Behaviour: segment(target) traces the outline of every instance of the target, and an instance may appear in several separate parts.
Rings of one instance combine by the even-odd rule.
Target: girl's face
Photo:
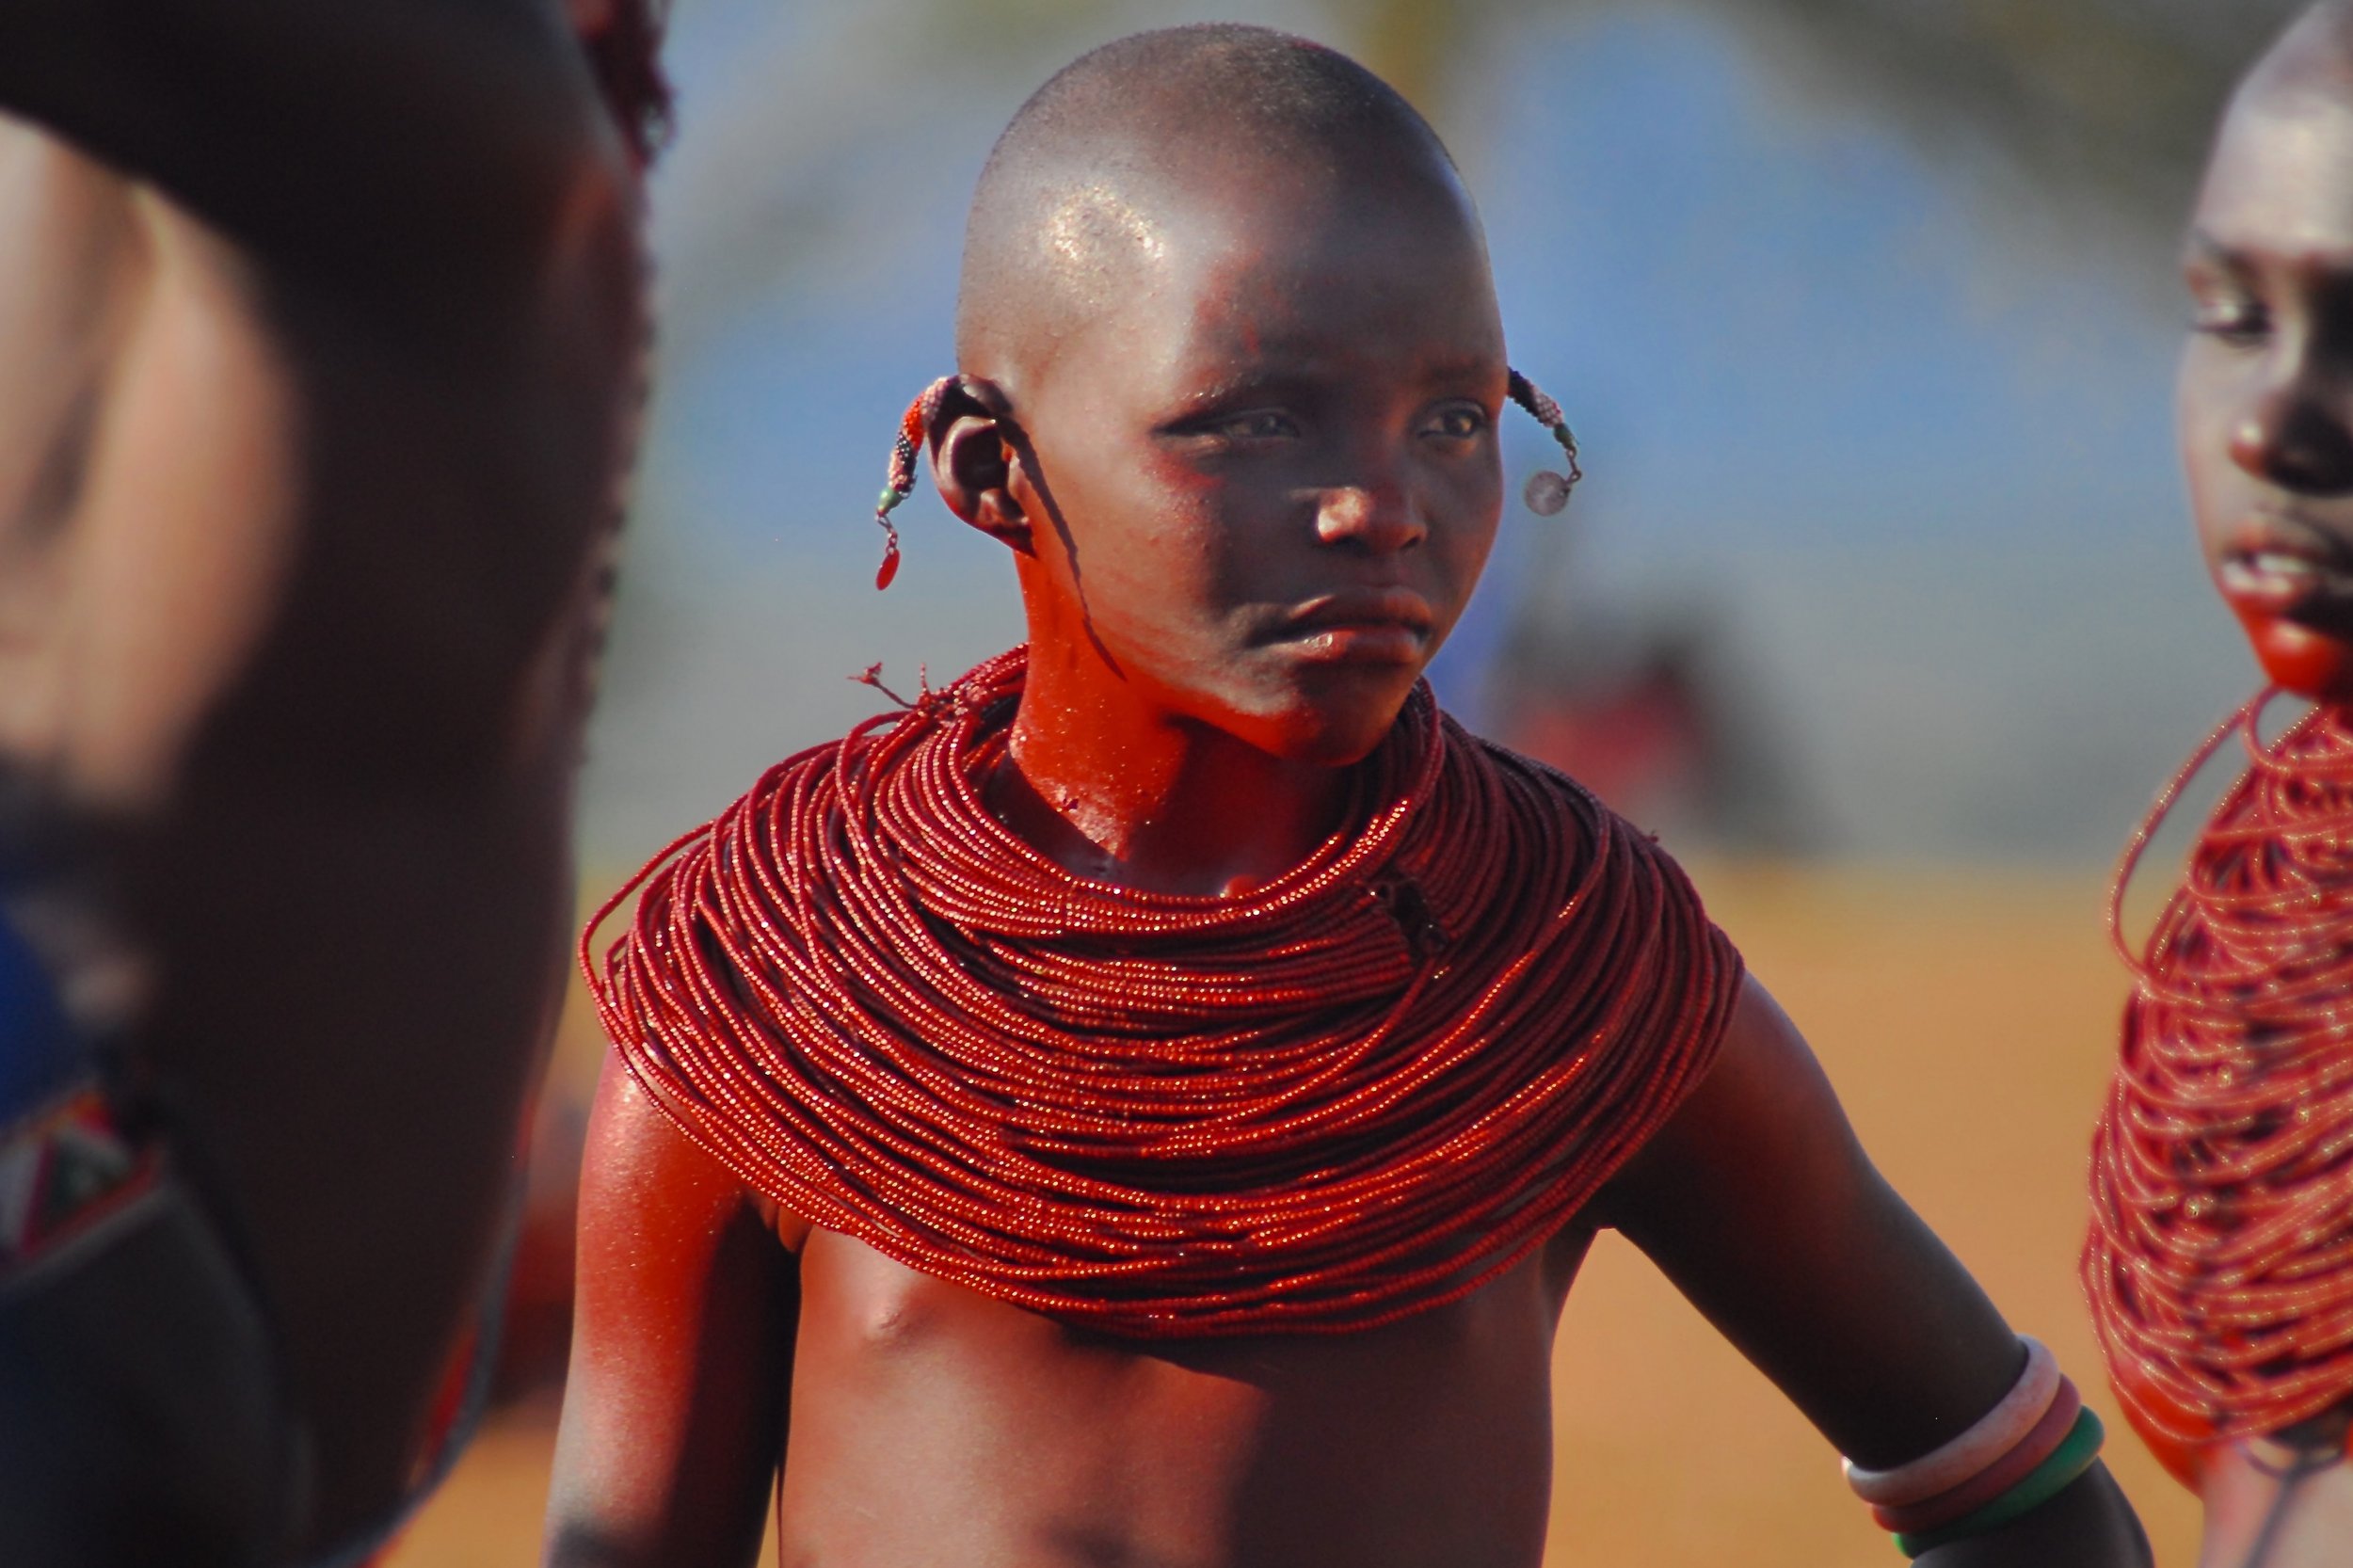
[[[2353,80],[2334,62],[2293,60],[2288,71],[2265,71],[2242,91],[2227,118],[2196,207],[2185,269],[2197,313],[2179,377],[2177,427],[2199,536],[2217,587],[2245,626],[2263,668],[2280,684],[2312,697],[2353,701]]]
[[[1021,504],[1040,525],[1023,578],[1036,658],[1064,644],[1090,648],[1119,674],[1120,699],[1224,730],[1278,758],[1344,764],[1377,745],[1467,600],[1494,537],[1503,498],[1496,423],[1507,388],[1502,335],[1483,248],[1467,210],[1426,181],[1400,194],[1312,179],[1259,190],[1240,178],[1170,225],[1122,304],[1069,346],[1022,416],[1030,441]]]

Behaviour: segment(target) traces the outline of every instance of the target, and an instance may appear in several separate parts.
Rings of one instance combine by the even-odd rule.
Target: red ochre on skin
[[[2113,1382],[2133,1425],[2175,1476],[2195,1488],[2206,1454],[2220,1445],[2288,1427],[2325,1412],[2353,1393],[2353,1029],[2345,1010],[2353,989],[2353,714],[2323,703],[2267,745],[2257,732],[2266,691],[2220,726],[2165,791],[2127,853],[2110,911],[2115,924],[2128,879],[2150,837],[2190,776],[2232,736],[2243,738],[2249,767],[2204,824],[2185,874],[2139,954],[2118,942],[2137,981],[2125,1018],[2123,1050],[2092,1148],[2092,1225],[2081,1267]]]
[[[1156,894],[1075,876],[1022,843],[983,804],[1027,666],[1017,649],[919,703],[781,764],[717,821],[666,850],[597,915],[581,950],[605,1026],[633,1077],[686,1134],[753,1189],[797,1215],[929,1274],[1092,1328],[1137,1337],[1365,1330],[1468,1295],[1556,1231],[1665,1120],[1711,1063],[1741,983],[1741,963],[1670,859],[1569,780],[1467,737],[1418,686],[1389,738],[1353,776],[1354,809],[1300,867],[1238,897]],[[630,896],[640,895],[626,935],[596,964],[594,932]]]
[[[2233,602],[2230,606],[2240,622],[2267,678],[2283,690],[2319,701],[2353,702],[2353,649],[2342,641],[2265,608]]]

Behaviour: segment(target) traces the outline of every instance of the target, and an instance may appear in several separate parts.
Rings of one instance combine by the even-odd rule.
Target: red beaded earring
[[[947,393],[958,383],[953,376],[933,381],[905,410],[889,461],[886,485],[878,499],[874,519],[887,534],[886,552],[876,577],[876,589],[887,589],[895,578],[901,562],[899,536],[888,515],[912,493],[916,481],[916,459],[928,439]],[[1508,372],[1508,395],[1547,428],[1567,456],[1567,473],[1540,471],[1529,478],[1522,495],[1527,505],[1539,515],[1553,516],[1565,508],[1575,485],[1583,478],[1577,444],[1558,404],[1515,369]]]
[[[877,591],[888,588],[896,576],[901,561],[899,536],[888,516],[915,488],[917,456],[929,438],[944,398],[956,384],[956,376],[945,376],[930,384],[905,410],[888,464],[886,486],[879,496],[874,519],[887,534],[886,552],[876,577]]]

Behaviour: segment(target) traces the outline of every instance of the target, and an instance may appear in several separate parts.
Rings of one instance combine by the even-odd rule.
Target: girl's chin
[[[1347,694],[1355,700],[1335,700],[1332,693],[1292,702],[1277,712],[1261,714],[1237,732],[1269,754],[1290,762],[1339,767],[1353,765],[1377,749],[1392,729],[1411,686],[1395,694]]]
[[[2270,680],[2290,692],[2320,702],[2353,702],[2353,646],[2302,624],[2243,609],[2238,613],[2259,663]]]

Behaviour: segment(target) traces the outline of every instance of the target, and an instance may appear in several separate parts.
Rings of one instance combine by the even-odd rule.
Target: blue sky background
[[[2183,318],[2152,259],[2094,227],[2009,213],[2000,186],[1862,118],[1823,108],[1701,15],[1665,4],[1494,29],[1439,118],[1483,208],[1515,360],[1568,407],[1593,478],[1561,520],[1511,512],[1495,567],[1439,675],[1448,700],[1476,714],[1482,666],[1519,595],[1543,615],[1627,625],[1668,615],[1712,627],[1727,688],[1769,726],[1827,853],[1851,857],[2105,862],[2162,776],[2255,675],[2196,567],[2170,451],[2169,391]],[[687,0],[676,21],[682,135],[657,185],[657,240],[665,264],[666,360],[585,811],[592,863],[638,857],[737,793],[766,761],[833,735],[873,705],[845,676],[881,658],[893,677],[952,673],[1020,636],[1009,567],[924,494],[902,512],[908,565],[888,595],[870,587],[880,542],[868,516],[898,410],[947,369],[962,207],[994,133],[1039,80],[1102,37],[1184,14],[1271,21],[1350,46],[1309,5],[1176,9],[1060,29],[1032,17],[987,45],[915,31],[912,5]],[[1543,435],[1524,422],[1509,448],[1515,475],[1545,460]]]

